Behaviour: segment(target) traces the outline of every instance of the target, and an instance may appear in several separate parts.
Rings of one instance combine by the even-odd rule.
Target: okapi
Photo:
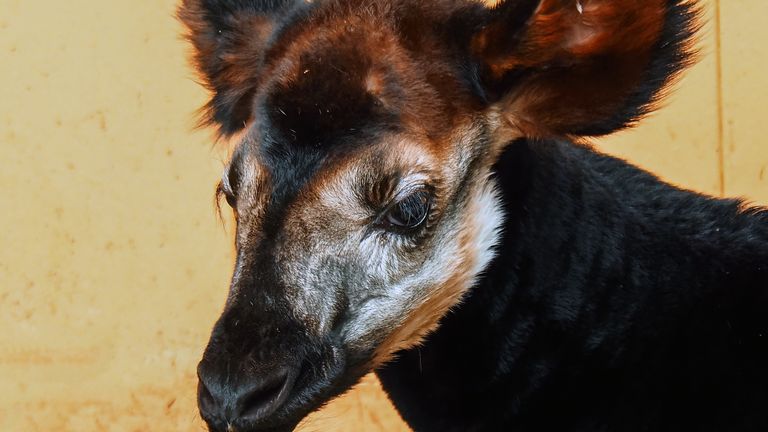
[[[635,166],[592,149],[585,140],[629,127],[654,109],[679,72],[691,63],[701,7],[693,0],[505,0],[492,7],[466,0],[183,0],[179,13],[194,47],[194,61],[213,96],[204,110],[204,121],[237,143],[217,191],[235,211],[237,257],[228,299],[198,368],[200,413],[212,431],[290,431],[308,414],[374,370],[403,418],[418,431],[768,431],[768,211],[731,199],[717,199],[674,187]]]

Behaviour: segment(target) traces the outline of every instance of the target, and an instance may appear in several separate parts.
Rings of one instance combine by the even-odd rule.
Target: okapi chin
[[[194,49],[194,62],[213,97],[203,110],[203,124],[215,126],[222,138],[238,137],[218,190],[235,214],[237,257],[228,299],[199,366],[199,408],[211,431],[291,431],[306,416],[374,369],[404,419],[417,431],[553,430],[566,431],[768,431],[768,211],[733,200],[717,199],[678,189],[631,165],[590,149],[585,140],[632,126],[654,108],[681,70],[691,63],[699,8],[694,0],[505,0],[492,7],[469,0],[183,0],[179,13]]]

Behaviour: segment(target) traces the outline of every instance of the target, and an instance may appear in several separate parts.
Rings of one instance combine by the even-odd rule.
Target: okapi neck
[[[768,212],[746,211],[740,201],[716,199],[678,189],[625,162],[575,143],[521,141],[511,144],[494,169],[506,215],[497,255],[461,305],[444,317],[439,328],[418,347],[401,353],[378,373],[384,387],[406,421],[417,431],[513,430],[616,430],[605,425],[636,424],[635,430],[690,430],[678,421],[701,418],[696,430],[728,430],[727,420],[750,410],[759,398],[749,393],[765,387],[739,370],[764,370],[759,364],[768,362],[768,346],[757,335],[768,332],[768,290]],[[727,395],[732,404],[723,409],[711,395]],[[696,417],[701,412],[717,413],[718,418]],[[695,386],[679,378],[697,376]]]

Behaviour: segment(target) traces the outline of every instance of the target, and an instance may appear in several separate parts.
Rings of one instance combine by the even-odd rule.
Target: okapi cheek
[[[389,361],[396,352],[416,346],[421,343],[423,339],[437,328],[442,317],[461,302],[466,293],[472,288],[477,278],[491,261],[495,254],[494,249],[498,241],[503,216],[493,182],[485,177],[465,209],[466,217],[458,234],[458,249],[455,255],[457,259],[455,263],[451,263],[452,274],[446,281],[435,288],[421,305],[412,310],[402,324],[376,348],[372,361],[372,367],[375,368]]]
[[[465,277],[462,273],[468,273],[474,263],[470,260],[457,267],[458,273],[447,282],[438,288],[422,305],[412,312],[407,321],[385,340],[377,349],[372,362],[373,369],[389,361],[396,352],[419,345],[426,336],[438,328],[440,319],[452,308],[460,303],[464,295],[471,286],[470,278]]]

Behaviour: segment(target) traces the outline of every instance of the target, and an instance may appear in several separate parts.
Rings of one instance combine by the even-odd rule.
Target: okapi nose
[[[219,374],[208,373],[206,368],[201,364],[198,369],[199,382],[198,389],[198,402],[202,417],[210,424],[219,425],[222,430],[231,425],[255,424],[267,418],[276,411],[286,402],[295,382],[298,371],[288,367],[275,368],[263,374],[236,382],[229,382],[222,380]]]

